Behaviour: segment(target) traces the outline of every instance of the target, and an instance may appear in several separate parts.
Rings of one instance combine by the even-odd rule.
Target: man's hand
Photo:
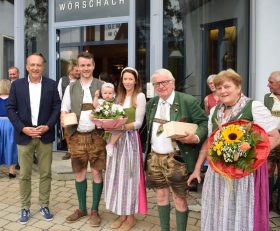
[[[65,111],[61,112],[60,117],[60,123],[61,127],[65,128],[66,126],[64,124],[65,115],[69,113],[67,112],[63,112]]]
[[[41,125],[37,127],[36,128],[36,129],[39,133],[40,131],[40,136],[41,136],[46,133],[49,129],[48,125]]]
[[[38,129],[37,131],[37,128],[31,127],[24,127],[22,130],[22,132],[28,136],[32,137],[33,138],[39,138],[41,137],[41,133]]]
[[[198,135],[192,134],[185,132],[185,136],[181,136],[176,138],[176,140],[177,140],[183,143],[190,144],[195,144],[199,143],[199,137],[197,136]]]

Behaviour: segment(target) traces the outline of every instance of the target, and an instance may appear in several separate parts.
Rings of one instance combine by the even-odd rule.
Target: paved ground
[[[110,224],[117,216],[111,213],[106,210],[104,202],[102,197],[100,207],[100,211],[102,219],[101,227],[95,228],[91,227],[88,223],[88,217],[72,224],[65,223],[65,217],[77,208],[77,202],[73,176],[71,173],[70,161],[61,161],[62,153],[54,153],[53,170],[53,176],[50,207],[55,216],[53,221],[49,222],[44,221],[39,213],[38,196],[38,184],[39,180],[35,165],[34,169],[32,181],[32,194],[31,219],[25,226],[18,223],[19,212],[20,208],[19,197],[19,187],[17,179],[13,179],[9,180],[7,176],[7,168],[1,166],[0,171],[0,231],[8,230],[15,231],[38,231],[42,230],[59,231],[74,231],[79,230],[83,231],[94,230],[101,230],[103,231],[110,230]],[[148,206],[149,210],[146,216],[137,215],[137,224],[133,230],[150,231],[160,231],[159,221],[156,206],[155,195],[153,191],[148,191]],[[196,193],[190,192],[188,196],[189,207],[191,211],[189,217],[187,231],[193,231],[200,230],[200,205],[201,189]],[[277,213],[271,212],[270,226],[272,231],[280,230],[280,217]],[[89,179],[88,184],[88,199],[87,204],[89,210],[91,205],[91,183]],[[171,221],[172,230],[176,230],[174,208],[172,208]]]

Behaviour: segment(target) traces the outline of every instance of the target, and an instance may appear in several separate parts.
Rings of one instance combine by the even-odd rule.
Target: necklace
[[[229,110],[232,109],[233,106],[229,106],[225,105],[225,110]]]

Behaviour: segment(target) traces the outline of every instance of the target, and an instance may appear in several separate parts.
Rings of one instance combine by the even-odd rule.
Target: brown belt
[[[280,111],[271,111],[272,116],[279,117],[280,117]]]
[[[82,104],[82,106],[81,111],[93,110],[94,109],[93,104],[89,103],[84,103],[86,104]]]
[[[164,123],[170,122],[170,121],[157,118],[154,118],[153,121],[154,122],[161,124],[166,124]]]

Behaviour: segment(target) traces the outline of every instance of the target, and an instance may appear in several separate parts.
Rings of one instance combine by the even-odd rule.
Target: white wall
[[[271,72],[276,70],[280,70],[280,19],[279,15],[280,9],[280,0],[256,0],[256,22],[255,26],[256,30],[256,39],[255,58],[256,62],[255,66],[255,76],[250,76],[255,79],[253,88],[255,88],[255,95],[252,96],[257,100],[263,101],[263,97],[265,93],[269,92],[267,85],[267,80]],[[254,70],[251,71],[254,73]]]
[[[14,17],[13,19],[14,11],[14,5],[10,3],[7,1],[0,1],[0,20],[1,24],[0,29],[0,78],[6,77],[7,79],[7,74],[5,68],[8,65],[6,61],[12,59],[12,57],[3,57],[4,55],[4,49],[3,36],[6,37],[6,36],[12,38],[14,37]]]
[[[7,1],[0,1],[0,19],[1,23],[0,30],[0,34],[5,35],[12,37],[14,36],[14,26],[13,28],[14,22],[14,5],[10,3]]]

